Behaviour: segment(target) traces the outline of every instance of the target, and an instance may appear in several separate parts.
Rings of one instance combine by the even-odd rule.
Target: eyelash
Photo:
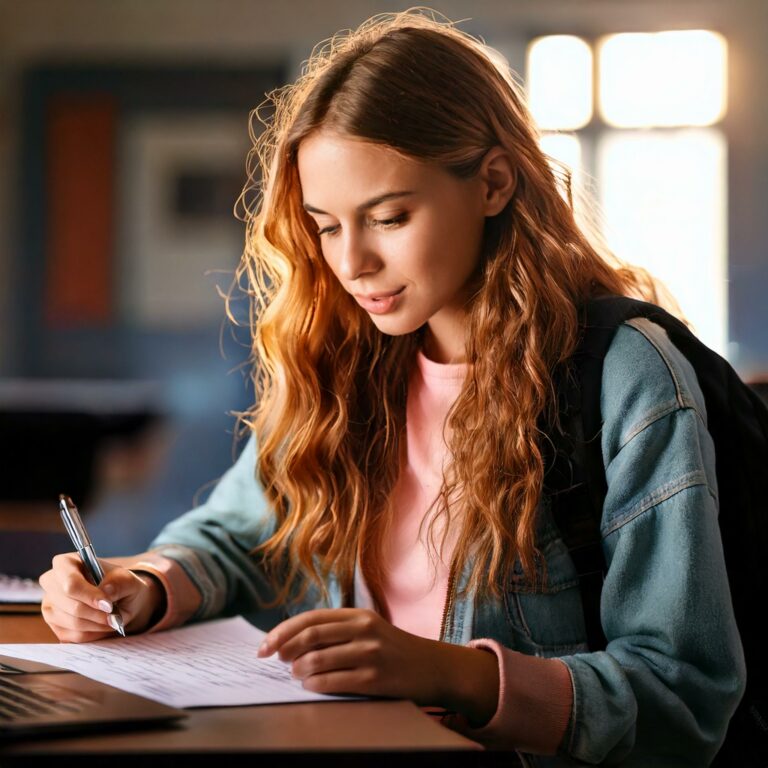
[[[408,218],[407,214],[401,214],[399,215],[388,219],[380,220],[372,220],[371,223],[380,228],[385,229],[389,229],[405,222]],[[338,226],[326,227],[318,231],[318,236],[327,235],[335,235],[338,230]]]

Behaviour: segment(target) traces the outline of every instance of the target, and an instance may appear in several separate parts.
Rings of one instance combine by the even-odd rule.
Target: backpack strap
[[[561,429],[550,432],[558,459],[553,466],[562,468],[547,475],[545,486],[551,499],[553,516],[568,549],[578,575],[588,644],[591,651],[604,649],[607,644],[600,617],[600,599],[607,566],[602,546],[601,524],[603,504],[607,493],[607,486],[601,445],[602,419],[600,404],[604,359],[619,326],[628,319],[643,316],[652,319],[657,315],[672,317],[654,305],[621,296],[607,296],[589,301],[581,310],[582,335],[577,349],[564,373],[559,374],[556,385],[561,399],[560,407]]]
[[[599,618],[602,581],[589,577],[599,567],[605,568],[600,527],[607,486],[600,448],[601,415],[599,406],[602,384],[603,361],[617,328],[630,318],[644,317],[664,328],[670,340],[693,367],[706,404],[707,428],[714,441],[719,504],[719,523],[732,601],[749,671],[746,692],[729,725],[728,736],[712,766],[740,765],[746,768],[763,768],[768,765],[768,664],[759,614],[755,607],[755,595],[764,595],[768,587],[768,571],[765,566],[765,554],[768,550],[768,515],[765,508],[768,497],[768,410],[757,394],[743,383],[728,362],[704,345],[681,321],[655,305],[623,297],[609,296],[591,300],[582,309],[582,336],[579,347],[568,365],[567,389],[570,407],[560,408],[564,431],[578,436],[570,441],[564,436],[558,438],[557,451],[565,454],[588,491],[553,474],[553,513],[580,577],[587,636],[591,651],[606,647]]]

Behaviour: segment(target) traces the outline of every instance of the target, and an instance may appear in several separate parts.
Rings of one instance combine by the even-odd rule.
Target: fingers
[[[304,612],[283,622],[268,633],[258,652],[259,657],[277,653],[283,661],[291,662],[291,675],[301,680],[305,689],[326,693],[351,693],[363,695],[389,695],[389,687],[385,673],[387,666],[385,650],[388,623],[371,611],[360,609],[327,609]]]
[[[105,626],[105,621],[95,622],[79,619],[56,609],[54,605],[44,599],[41,609],[43,618],[60,641],[65,642],[87,642],[107,637],[114,636],[114,632],[109,626]]]
[[[366,668],[370,670],[378,668],[380,645],[375,641],[354,641],[335,645],[308,651],[294,660],[291,666],[292,677],[302,680],[306,680],[314,676],[326,674],[330,672]]]
[[[341,644],[347,643],[355,637],[353,627],[350,622],[336,622],[331,623],[312,625],[300,631],[282,644],[278,649],[279,659],[288,662],[293,661],[315,650]]]
[[[302,685],[305,689],[318,693],[331,694],[367,695],[386,696],[379,688],[378,677],[374,669],[342,669],[311,676],[303,680]]]
[[[258,656],[263,657],[278,652],[283,660],[290,660],[311,648],[336,642],[346,642],[353,634],[358,636],[371,631],[376,623],[383,621],[379,616],[371,611],[360,609],[321,609],[303,612],[282,622],[267,634],[258,650]],[[323,626],[329,624],[336,625],[349,624],[345,629],[338,625],[334,630]]]
[[[73,553],[54,556],[51,569],[40,577],[39,582],[45,593],[42,603],[42,616],[60,640],[68,642],[84,642],[114,635],[115,631],[109,623],[110,615],[116,603],[123,598],[127,603],[119,608],[125,622],[129,621],[132,614],[130,598],[143,584],[127,569],[102,561],[106,576],[97,588],[86,577],[79,556]]]
[[[60,595],[55,601],[46,596],[41,606],[44,618],[48,617],[60,626],[71,629],[81,628],[85,631],[103,631],[107,623],[108,611],[97,610],[84,603]]]
[[[373,611],[361,609],[327,609],[306,612],[285,620],[267,634],[258,652],[259,657],[277,652],[282,660],[290,662],[293,676],[301,680],[304,688],[321,693],[407,697],[419,703],[435,703],[439,672],[436,663],[438,643],[399,630]]]
[[[82,643],[91,642],[115,636],[115,632],[110,628],[106,630],[91,632],[84,632],[77,630],[68,629],[57,624],[49,622],[46,620],[49,626],[60,642],[75,643]]]
[[[94,585],[87,579],[79,556],[73,553],[54,556],[52,563],[52,568],[40,577],[39,582],[44,591],[52,595],[62,596],[89,605],[98,610],[100,600],[108,603],[109,599],[104,591]]]

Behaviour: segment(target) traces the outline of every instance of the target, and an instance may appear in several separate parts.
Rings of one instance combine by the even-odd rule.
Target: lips
[[[393,310],[398,303],[404,287],[402,287],[391,291],[366,294],[354,294],[357,301],[367,312],[374,314],[385,314]]]
[[[354,294],[356,298],[365,300],[370,301],[376,301],[393,296],[400,293],[403,289],[403,287],[387,292],[380,292],[368,294],[364,294],[358,293]]]

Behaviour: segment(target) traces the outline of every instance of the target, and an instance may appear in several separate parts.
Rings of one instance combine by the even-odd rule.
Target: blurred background
[[[246,366],[249,334],[225,321],[224,303],[242,247],[243,227],[231,210],[245,180],[249,112],[273,89],[295,78],[315,43],[374,14],[408,8],[408,3],[280,0],[0,0],[0,530],[0,571],[20,572],[19,560],[34,560],[17,533],[56,530],[56,495],[63,490],[80,503],[100,555],[125,554],[144,549],[160,526],[200,500],[237,454],[234,412],[247,408],[253,397]],[[575,185],[595,196],[603,211],[605,237],[620,257],[647,267],[665,281],[702,338],[731,361],[744,379],[756,381],[768,376],[768,47],[768,3],[763,0],[480,0],[430,5],[499,50],[524,83],[548,153],[571,166]],[[236,317],[247,318],[247,304],[242,298],[231,306]],[[43,558],[61,542],[33,548]]]

